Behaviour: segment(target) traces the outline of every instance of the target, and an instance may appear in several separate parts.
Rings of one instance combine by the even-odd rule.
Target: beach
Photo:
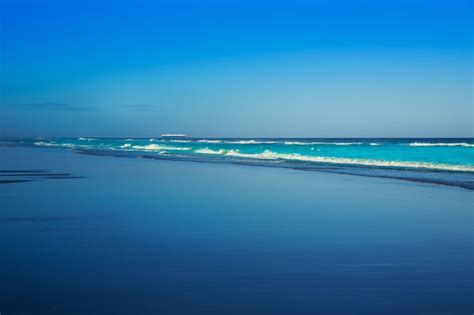
[[[0,313],[5,315],[20,314],[370,314],[471,314],[474,309],[474,253],[473,215],[474,195],[469,189],[401,180],[258,166],[85,155],[54,148],[0,147],[0,169],[5,171],[0,187]],[[32,180],[23,182],[5,182],[14,179]],[[32,171],[26,176],[17,171]]]

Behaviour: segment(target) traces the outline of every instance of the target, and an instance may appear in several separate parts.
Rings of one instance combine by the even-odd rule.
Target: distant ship
[[[168,134],[163,134],[162,133],[161,138],[168,139],[177,139],[186,138],[186,135],[184,134],[170,134],[166,133]]]

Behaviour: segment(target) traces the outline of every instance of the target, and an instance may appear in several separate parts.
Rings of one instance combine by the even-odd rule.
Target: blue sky
[[[0,0],[0,93],[0,136],[155,136],[165,132],[178,132],[196,136],[262,137],[473,137],[473,1],[449,0],[404,0],[224,1],[46,1]]]

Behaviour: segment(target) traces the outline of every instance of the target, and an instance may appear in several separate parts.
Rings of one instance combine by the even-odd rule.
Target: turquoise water
[[[474,138],[440,139],[309,139],[257,138],[253,139],[205,138],[167,139],[156,138],[138,139],[84,138],[37,138],[12,141],[16,145],[22,145],[40,147],[63,148],[84,154],[109,155],[162,159],[216,162],[227,162],[308,169],[372,176],[389,177],[452,185],[474,189]]]

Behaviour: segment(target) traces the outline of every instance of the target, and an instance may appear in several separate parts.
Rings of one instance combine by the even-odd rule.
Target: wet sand
[[[0,251],[2,255],[0,273],[0,314],[372,314],[470,314],[474,308],[474,280],[473,192],[464,189],[389,179],[226,164],[212,164],[78,155],[63,150],[0,147],[0,209]]]

